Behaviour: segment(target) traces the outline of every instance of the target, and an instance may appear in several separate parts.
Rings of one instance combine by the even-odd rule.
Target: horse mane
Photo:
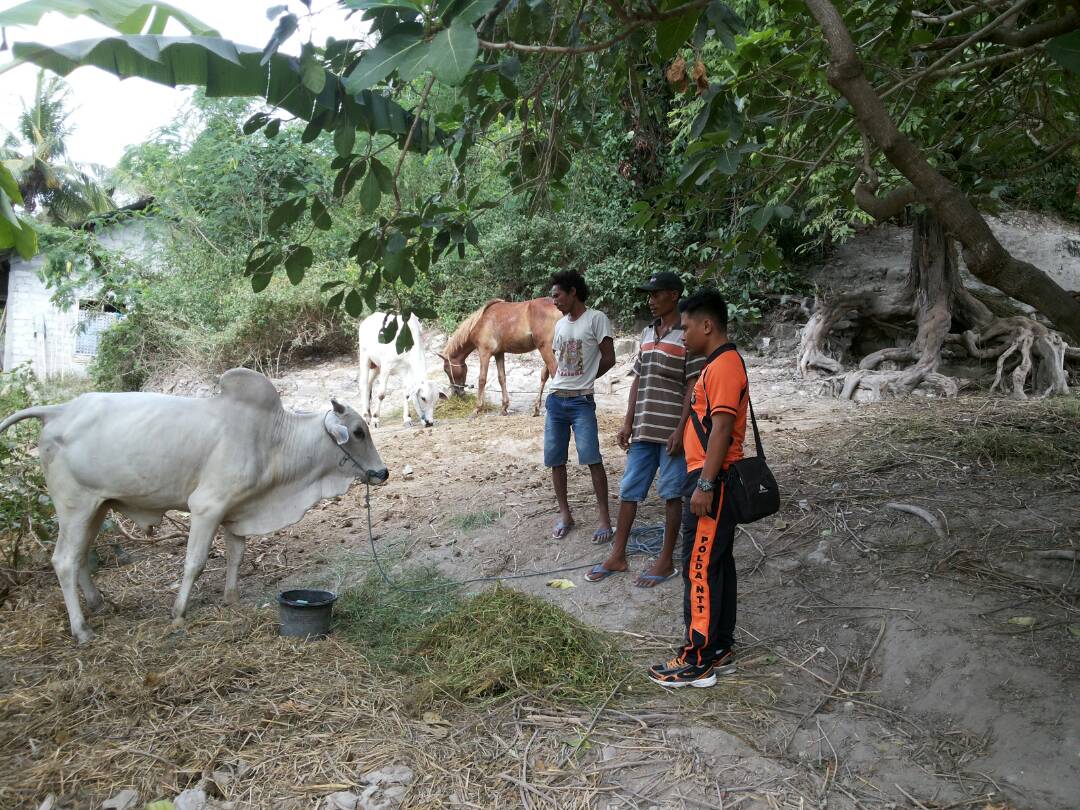
[[[490,307],[497,303],[504,303],[504,299],[496,299],[490,300],[465,319],[455,330],[447,342],[444,352],[447,357],[454,357],[462,350],[477,325]]]

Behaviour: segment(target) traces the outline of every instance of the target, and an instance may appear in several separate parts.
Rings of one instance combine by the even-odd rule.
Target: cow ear
[[[345,406],[340,403],[335,399],[331,399],[331,403],[333,408],[336,413],[340,415],[345,414],[346,410]]]
[[[443,400],[448,400],[449,398],[448,392],[444,389],[438,389],[438,399]]]
[[[347,444],[349,441],[350,436],[348,428],[342,424],[334,424],[330,426],[331,435],[339,446]]]
[[[337,419],[334,415],[327,413],[324,419],[324,425],[327,432],[335,441],[338,446],[347,444],[350,439],[350,435],[348,427]]]

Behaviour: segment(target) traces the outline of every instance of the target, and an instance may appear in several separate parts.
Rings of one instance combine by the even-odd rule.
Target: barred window
[[[78,323],[76,337],[75,354],[90,357],[96,356],[101,334],[111,326],[121,319],[122,315],[110,307],[103,309],[97,308],[94,302],[81,302],[78,317]]]

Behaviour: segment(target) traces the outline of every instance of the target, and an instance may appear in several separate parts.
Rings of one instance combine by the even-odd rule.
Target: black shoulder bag
[[[749,393],[749,384],[747,383],[748,409],[753,430],[757,456],[742,459],[731,464],[726,472],[725,485],[725,496],[731,500],[733,514],[737,523],[744,524],[752,523],[778,512],[780,504],[780,494],[776,480],[767,464],[764,450]],[[695,411],[691,408],[691,418],[702,448],[707,450],[709,436],[712,430],[711,405],[706,391],[706,408],[705,425],[698,417]],[[735,350],[734,344],[730,343],[719,348],[709,359],[709,364],[724,352]],[[740,358],[746,371],[745,362],[740,354]],[[707,365],[702,374],[709,370]]]

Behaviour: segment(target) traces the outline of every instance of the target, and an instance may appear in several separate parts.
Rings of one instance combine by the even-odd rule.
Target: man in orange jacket
[[[684,618],[686,633],[684,645],[673,659],[649,668],[652,681],[667,687],[706,687],[714,685],[718,675],[734,672],[732,649],[736,616],[736,571],[732,551],[736,524],[729,500],[724,497],[725,474],[730,464],[742,458],[749,390],[744,364],[727,335],[727,305],[721,294],[714,289],[702,288],[680,303],[686,349],[706,356],[706,365],[696,382],[691,400],[691,418],[686,424],[684,439],[688,476],[685,489],[682,534],[684,549]]]

